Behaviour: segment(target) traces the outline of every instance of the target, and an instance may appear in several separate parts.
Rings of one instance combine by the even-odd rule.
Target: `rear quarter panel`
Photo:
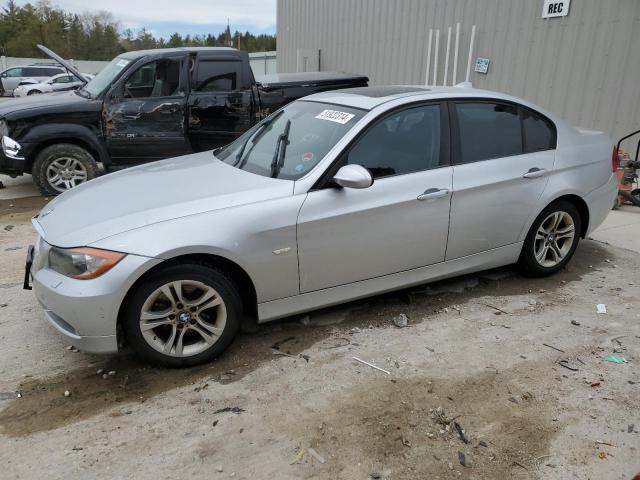
[[[561,120],[553,119],[557,128],[557,146],[553,171],[551,172],[548,184],[541,198],[539,209],[529,220],[528,224],[521,234],[522,240],[526,235],[530,226],[540,212],[549,204],[558,198],[567,195],[575,195],[585,200],[590,214],[589,232],[597,226],[592,221],[599,223],[603,220],[600,215],[594,216],[593,213],[602,211],[602,205],[594,205],[590,199],[594,197],[590,194],[608,184],[612,175],[611,160],[613,144],[610,138],[603,132],[582,129],[574,127]],[[609,208],[613,205],[613,196]]]

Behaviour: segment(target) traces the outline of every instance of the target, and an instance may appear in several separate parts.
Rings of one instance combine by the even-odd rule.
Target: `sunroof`
[[[364,87],[335,90],[345,93],[370,97],[377,98],[409,93],[416,92],[426,92],[430,90],[428,88],[405,86],[377,86],[372,87]]]

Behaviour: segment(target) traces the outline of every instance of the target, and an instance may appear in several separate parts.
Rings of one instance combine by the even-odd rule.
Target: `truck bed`
[[[284,73],[256,76],[256,82],[260,88],[266,90],[287,87],[309,87],[342,84],[346,84],[354,86],[361,86],[366,85],[368,81],[368,77],[361,75],[339,72],[302,72],[300,73]]]
[[[260,116],[264,117],[288,103],[299,98],[316,93],[330,90],[368,86],[368,77],[360,75],[337,72],[306,72],[302,73],[286,73],[258,76],[256,82],[260,98],[261,108]]]

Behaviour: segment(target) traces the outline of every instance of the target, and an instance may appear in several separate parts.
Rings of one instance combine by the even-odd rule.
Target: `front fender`
[[[88,246],[124,252],[166,260],[185,255],[198,254],[216,255],[236,264],[248,274],[255,286],[258,303],[299,294],[299,288],[296,225],[297,215],[305,195],[297,195],[191,215],[150,224],[96,241]]]
[[[102,137],[100,130],[96,127],[77,124],[65,123],[53,123],[51,124],[44,124],[35,126],[28,130],[24,136],[18,140],[25,147],[25,155],[31,164],[34,159],[34,153],[38,152],[43,144],[51,144],[53,140],[59,143],[74,143],[74,140],[78,143],[86,145],[92,150],[98,154],[97,160],[106,165],[110,164],[110,158]]]

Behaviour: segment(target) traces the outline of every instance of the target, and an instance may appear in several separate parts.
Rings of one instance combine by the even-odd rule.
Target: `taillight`
[[[613,149],[611,163],[612,161],[612,171],[615,172],[618,170],[619,166],[619,154],[618,150],[616,146],[614,146]]]

